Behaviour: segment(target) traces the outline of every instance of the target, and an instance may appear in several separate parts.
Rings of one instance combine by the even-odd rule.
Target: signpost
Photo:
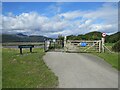
[[[102,33],[102,37],[105,38],[106,37],[106,33]]]
[[[102,33],[102,52],[105,52],[104,45],[105,41],[106,33]]]

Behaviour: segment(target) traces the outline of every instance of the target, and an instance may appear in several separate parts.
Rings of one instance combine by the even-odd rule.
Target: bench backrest
[[[19,45],[18,48],[33,48],[35,46],[33,45]]]

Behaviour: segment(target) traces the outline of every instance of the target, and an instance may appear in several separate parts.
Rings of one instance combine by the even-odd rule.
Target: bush
[[[120,40],[117,42],[116,42],[112,48],[112,50],[116,52],[120,52]]]

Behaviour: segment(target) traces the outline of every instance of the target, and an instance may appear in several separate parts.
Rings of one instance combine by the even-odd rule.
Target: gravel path
[[[79,53],[73,53],[55,52],[47,52],[45,56],[44,55],[44,60],[48,67],[58,76],[59,80],[59,88],[117,88],[118,86],[118,71],[111,67],[111,65],[110,65],[100,58],[99,57],[88,54]]]

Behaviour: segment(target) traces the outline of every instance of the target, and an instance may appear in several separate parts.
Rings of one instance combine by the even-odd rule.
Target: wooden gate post
[[[101,52],[101,40],[99,40],[99,52]]]
[[[105,38],[102,38],[102,52],[105,52],[104,46]]]

